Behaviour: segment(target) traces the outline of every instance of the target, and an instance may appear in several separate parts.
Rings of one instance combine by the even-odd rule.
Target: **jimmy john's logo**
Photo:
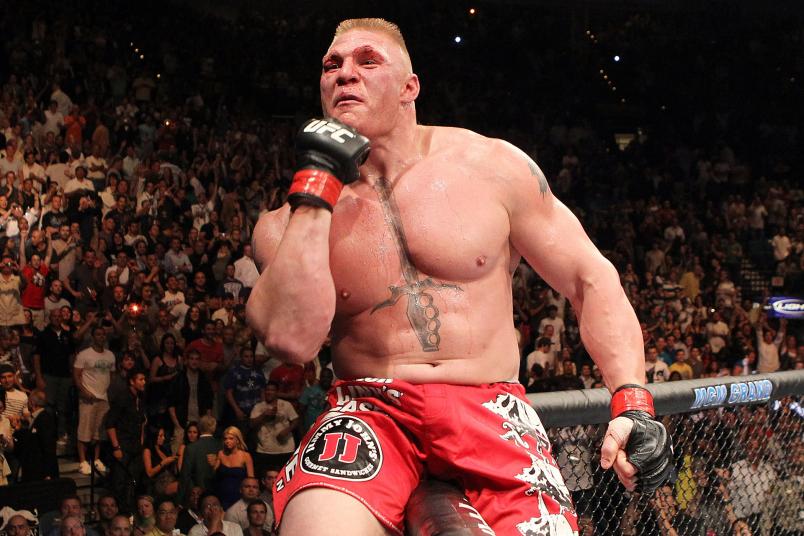
[[[377,436],[366,422],[358,418],[350,416],[343,416],[330,419],[322,423],[312,436],[302,454],[300,466],[303,471],[309,474],[316,474],[342,480],[362,481],[371,479],[377,475],[382,464],[382,452]]]
[[[356,134],[349,129],[340,124],[331,122],[321,119],[312,120],[304,126],[303,131],[323,135],[327,135],[334,140],[342,144],[348,141],[343,137],[355,138]]]

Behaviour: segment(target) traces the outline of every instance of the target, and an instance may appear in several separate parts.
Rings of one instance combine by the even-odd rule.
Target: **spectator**
[[[243,245],[243,256],[234,262],[234,278],[242,283],[247,288],[253,287],[259,275],[252,253],[252,248],[250,244]]]
[[[80,498],[76,495],[67,495],[61,499],[59,508],[58,517],[52,518],[52,523],[47,524],[40,518],[41,528],[48,536],[57,536],[67,534],[77,527],[84,528],[82,522],[84,514]],[[82,530],[81,534],[85,536],[98,536],[97,532],[91,528],[87,527],[85,532]],[[46,517],[49,517],[46,513]]]
[[[17,383],[16,372],[13,366],[9,363],[0,363],[0,387],[4,394],[5,410],[1,413],[6,417],[11,419],[14,424],[18,425],[20,420],[28,413],[28,397],[25,392],[17,388]],[[6,333],[5,337],[9,337]]]
[[[302,435],[307,432],[320,414],[326,409],[327,403],[327,394],[331,387],[334,377],[333,372],[329,369],[325,368],[321,370],[319,381],[304,388],[299,400],[300,412],[302,416],[301,428],[299,431]]]
[[[21,481],[26,482],[54,479],[59,479],[59,469],[56,450],[57,440],[56,421],[52,414],[45,409],[46,403],[46,394],[40,390],[34,390],[28,397],[28,408],[30,412],[30,422],[28,427],[18,432],[20,449],[18,449],[22,472]]]
[[[268,468],[263,473],[257,473],[262,476],[260,482],[262,490],[258,498],[268,506],[268,513],[270,519],[274,519],[273,506],[273,490],[278,475],[278,471],[272,468]]]
[[[151,432],[149,438],[145,444],[142,452],[144,471],[151,483],[151,488],[155,496],[174,496],[178,490],[177,465],[178,457],[172,453],[169,441],[163,428],[159,428],[156,432]]]
[[[527,355],[526,360],[526,370],[530,371],[533,367],[534,364],[539,364],[547,373],[554,374],[556,369],[555,365],[556,359],[554,352],[551,349],[552,343],[550,339],[546,337],[540,337],[537,341],[535,350]]]
[[[219,499],[222,506],[227,509],[237,501],[241,482],[245,478],[254,476],[254,467],[252,458],[247,449],[240,430],[234,426],[230,426],[223,431],[223,445],[214,460],[216,495]]]
[[[185,425],[189,422],[199,422],[202,417],[207,416],[212,417],[213,396],[214,398],[212,387],[205,374],[200,371],[200,354],[194,350],[187,351],[186,366],[176,377],[171,384],[170,393],[170,400],[168,410],[175,432],[182,436]]]
[[[130,536],[132,529],[131,523],[128,517],[118,514],[113,517],[109,524],[109,530],[106,534],[106,536]]]
[[[769,503],[769,493],[777,480],[777,473],[770,464],[763,460],[765,447],[758,436],[750,436],[745,444],[745,457],[732,463],[729,469],[730,475],[728,482],[728,488],[735,516],[742,519],[746,519],[754,533],[758,533],[763,514],[767,509],[766,507]]]
[[[134,514],[132,522],[133,534],[137,536],[144,536],[150,532],[156,524],[156,520],[154,504],[154,500],[152,496],[148,495],[139,495],[136,500],[136,510]]]
[[[3,520],[3,525],[0,529],[4,531],[7,536],[30,536],[31,532],[31,521],[36,522],[36,518],[28,510],[18,512]]]
[[[242,528],[236,523],[224,520],[224,511],[218,498],[212,494],[206,494],[199,501],[199,507],[203,517],[201,522],[190,529],[188,536],[203,536],[212,535],[216,533],[221,533],[225,536],[243,536]]]
[[[769,328],[767,322],[767,318],[763,316],[757,331],[757,351],[759,360],[758,367],[758,371],[762,373],[774,372],[778,370],[780,365],[779,348],[785,337],[787,321],[786,319],[781,319],[781,327],[778,333]]]
[[[98,516],[97,525],[97,529],[100,534],[110,535],[113,527],[112,522],[119,512],[118,504],[114,495],[104,494],[99,497],[96,503],[96,508]]]
[[[215,459],[221,447],[220,441],[213,436],[217,423],[214,417],[210,415],[203,415],[199,422],[199,439],[194,443],[187,445],[184,454],[181,472],[180,494],[186,494],[193,488],[197,486],[204,490],[209,490],[213,489],[215,474]],[[201,514],[205,515],[202,508]]]
[[[77,354],[73,368],[73,380],[79,392],[79,417],[78,436],[79,472],[86,475],[91,473],[86,451],[89,445],[94,443],[94,468],[102,473],[106,473],[106,467],[100,459],[101,426],[109,409],[108,390],[115,364],[114,354],[106,348],[107,333],[105,327],[97,326],[92,329],[92,345]]]
[[[273,521],[273,515],[267,504],[257,499],[249,501],[246,512],[247,514],[248,525],[244,530],[244,534],[251,536],[272,536],[274,533],[272,529]]]
[[[202,496],[203,490],[200,486],[193,486],[186,494],[186,501],[178,516],[177,527],[183,534],[188,534],[191,528],[200,523],[203,523],[203,513],[199,506],[200,497]]]
[[[298,364],[287,362],[282,362],[271,371],[269,378],[270,381],[275,382],[278,390],[277,396],[282,399],[290,402],[296,407],[298,400],[305,385],[305,378],[304,367]]]
[[[89,530],[84,525],[83,520],[78,516],[70,515],[62,519],[59,532],[60,536],[88,536]]]
[[[670,375],[677,371],[683,380],[689,380],[693,378],[693,370],[688,362],[686,352],[682,349],[677,349],[675,352],[675,362],[669,367]]]
[[[669,377],[670,373],[668,365],[663,361],[658,359],[658,349],[654,346],[649,346],[646,351],[646,376],[649,383],[660,383],[666,381]]]
[[[9,327],[23,324],[25,321],[21,299],[21,292],[24,288],[25,282],[18,274],[19,268],[16,262],[8,255],[3,255],[0,264],[0,327]]]
[[[142,441],[144,433],[145,415],[142,399],[146,384],[145,373],[136,370],[129,373],[127,380],[129,389],[114,400],[105,423],[106,429],[113,452],[114,459],[110,476],[111,489],[126,510],[134,507],[133,496],[136,491],[133,486],[137,484],[142,485],[143,464],[142,459]]]
[[[243,429],[248,429],[248,421],[252,410],[262,399],[262,395],[265,384],[265,378],[261,371],[257,370],[254,366],[254,352],[248,345],[240,348],[240,357],[239,364],[229,369],[223,379],[223,385],[227,403],[226,412],[230,417],[224,420]]]
[[[240,498],[226,510],[224,519],[239,524],[245,532],[249,527],[249,518],[247,510],[251,502],[258,499],[260,491],[258,478],[248,477],[243,479],[240,485]],[[265,528],[270,529],[271,525],[269,522]]]
[[[46,255],[43,260],[38,254],[32,254],[29,265],[27,261],[24,244],[27,237],[27,231],[20,231],[20,260],[21,274],[24,281],[24,289],[21,296],[22,305],[31,311],[33,322],[37,330],[45,328],[45,315],[44,311],[46,286],[52,252],[50,235],[47,239]]]
[[[298,422],[298,415],[292,405],[288,401],[278,398],[278,384],[274,381],[269,381],[266,385],[264,391],[264,400],[256,405],[252,410],[250,416],[251,427],[257,431],[256,462],[257,474],[263,474],[266,469],[271,468],[278,469],[289,459],[295,448],[293,432]]]
[[[178,460],[178,469],[181,471],[183,463],[186,446],[198,440],[199,436],[199,432],[198,423],[194,421],[187,422],[187,424],[183,432],[183,437],[177,450]],[[173,443],[176,444],[180,442],[175,439],[178,434],[174,434],[174,439]]]
[[[178,518],[179,510],[176,504],[172,499],[164,498],[156,503],[155,509],[156,511],[156,521],[154,527],[145,536],[176,536],[174,533]]]

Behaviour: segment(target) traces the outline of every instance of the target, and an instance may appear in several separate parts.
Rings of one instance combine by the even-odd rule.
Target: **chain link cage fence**
[[[574,397],[587,409],[570,411],[541,402],[538,395],[531,399],[544,422],[553,445],[553,452],[575,504],[579,517],[580,534],[642,536],[660,535],[719,536],[723,535],[804,536],[804,370],[746,377],[729,377],[651,385],[658,414],[672,437],[675,463],[675,480],[651,494],[628,493],[620,484],[613,472],[600,470],[600,448],[607,425],[608,393],[563,393],[563,397]]]
[[[676,468],[674,481],[649,494],[627,492],[614,473],[600,469],[600,449],[608,422],[609,392],[602,389],[528,395],[551,439],[554,455],[574,502],[579,518],[580,535],[673,536],[804,536],[804,370],[744,377],[728,377],[650,385],[658,415],[671,434]],[[451,520],[452,529],[441,523],[441,529],[413,531],[416,536],[494,534],[464,527],[477,526],[470,521]],[[416,521],[415,526],[422,527],[428,524]]]

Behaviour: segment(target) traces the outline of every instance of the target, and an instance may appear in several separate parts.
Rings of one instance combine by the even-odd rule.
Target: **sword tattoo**
[[[371,311],[372,315],[377,310],[395,305],[402,296],[407,296],[407,317],[417,336],[424,352],[438,351],[441,338],[439,332],[440,325],[439,312],[433,296],[428,290],[433,289],[449,289],[463,291],[458,285],[438,282],[429,277],[420,278],[420,274],[412,262],[398,208],[392,195],[390,183],[382,176],[373,186],[380,200],[386,222],[391,230],[401,263],[401,270],[406,284],[401,286],[389,285],[390,298],[374,306]]]

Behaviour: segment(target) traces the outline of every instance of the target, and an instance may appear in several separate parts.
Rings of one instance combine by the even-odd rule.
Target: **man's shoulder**
[[[441,155],[457,155],[464,161],[476,166],[485,164],[495,166],[504,165],[509,162],[518,164],[522,160],[518,158],[522,152],[513,145],[501,139],[488,137],[473,131],[462,128],[442,126],[434,126],[432,127],[422,127],[430,130],[430,155],[434,157]],[[494,161],[489,160],[493,157]]]

